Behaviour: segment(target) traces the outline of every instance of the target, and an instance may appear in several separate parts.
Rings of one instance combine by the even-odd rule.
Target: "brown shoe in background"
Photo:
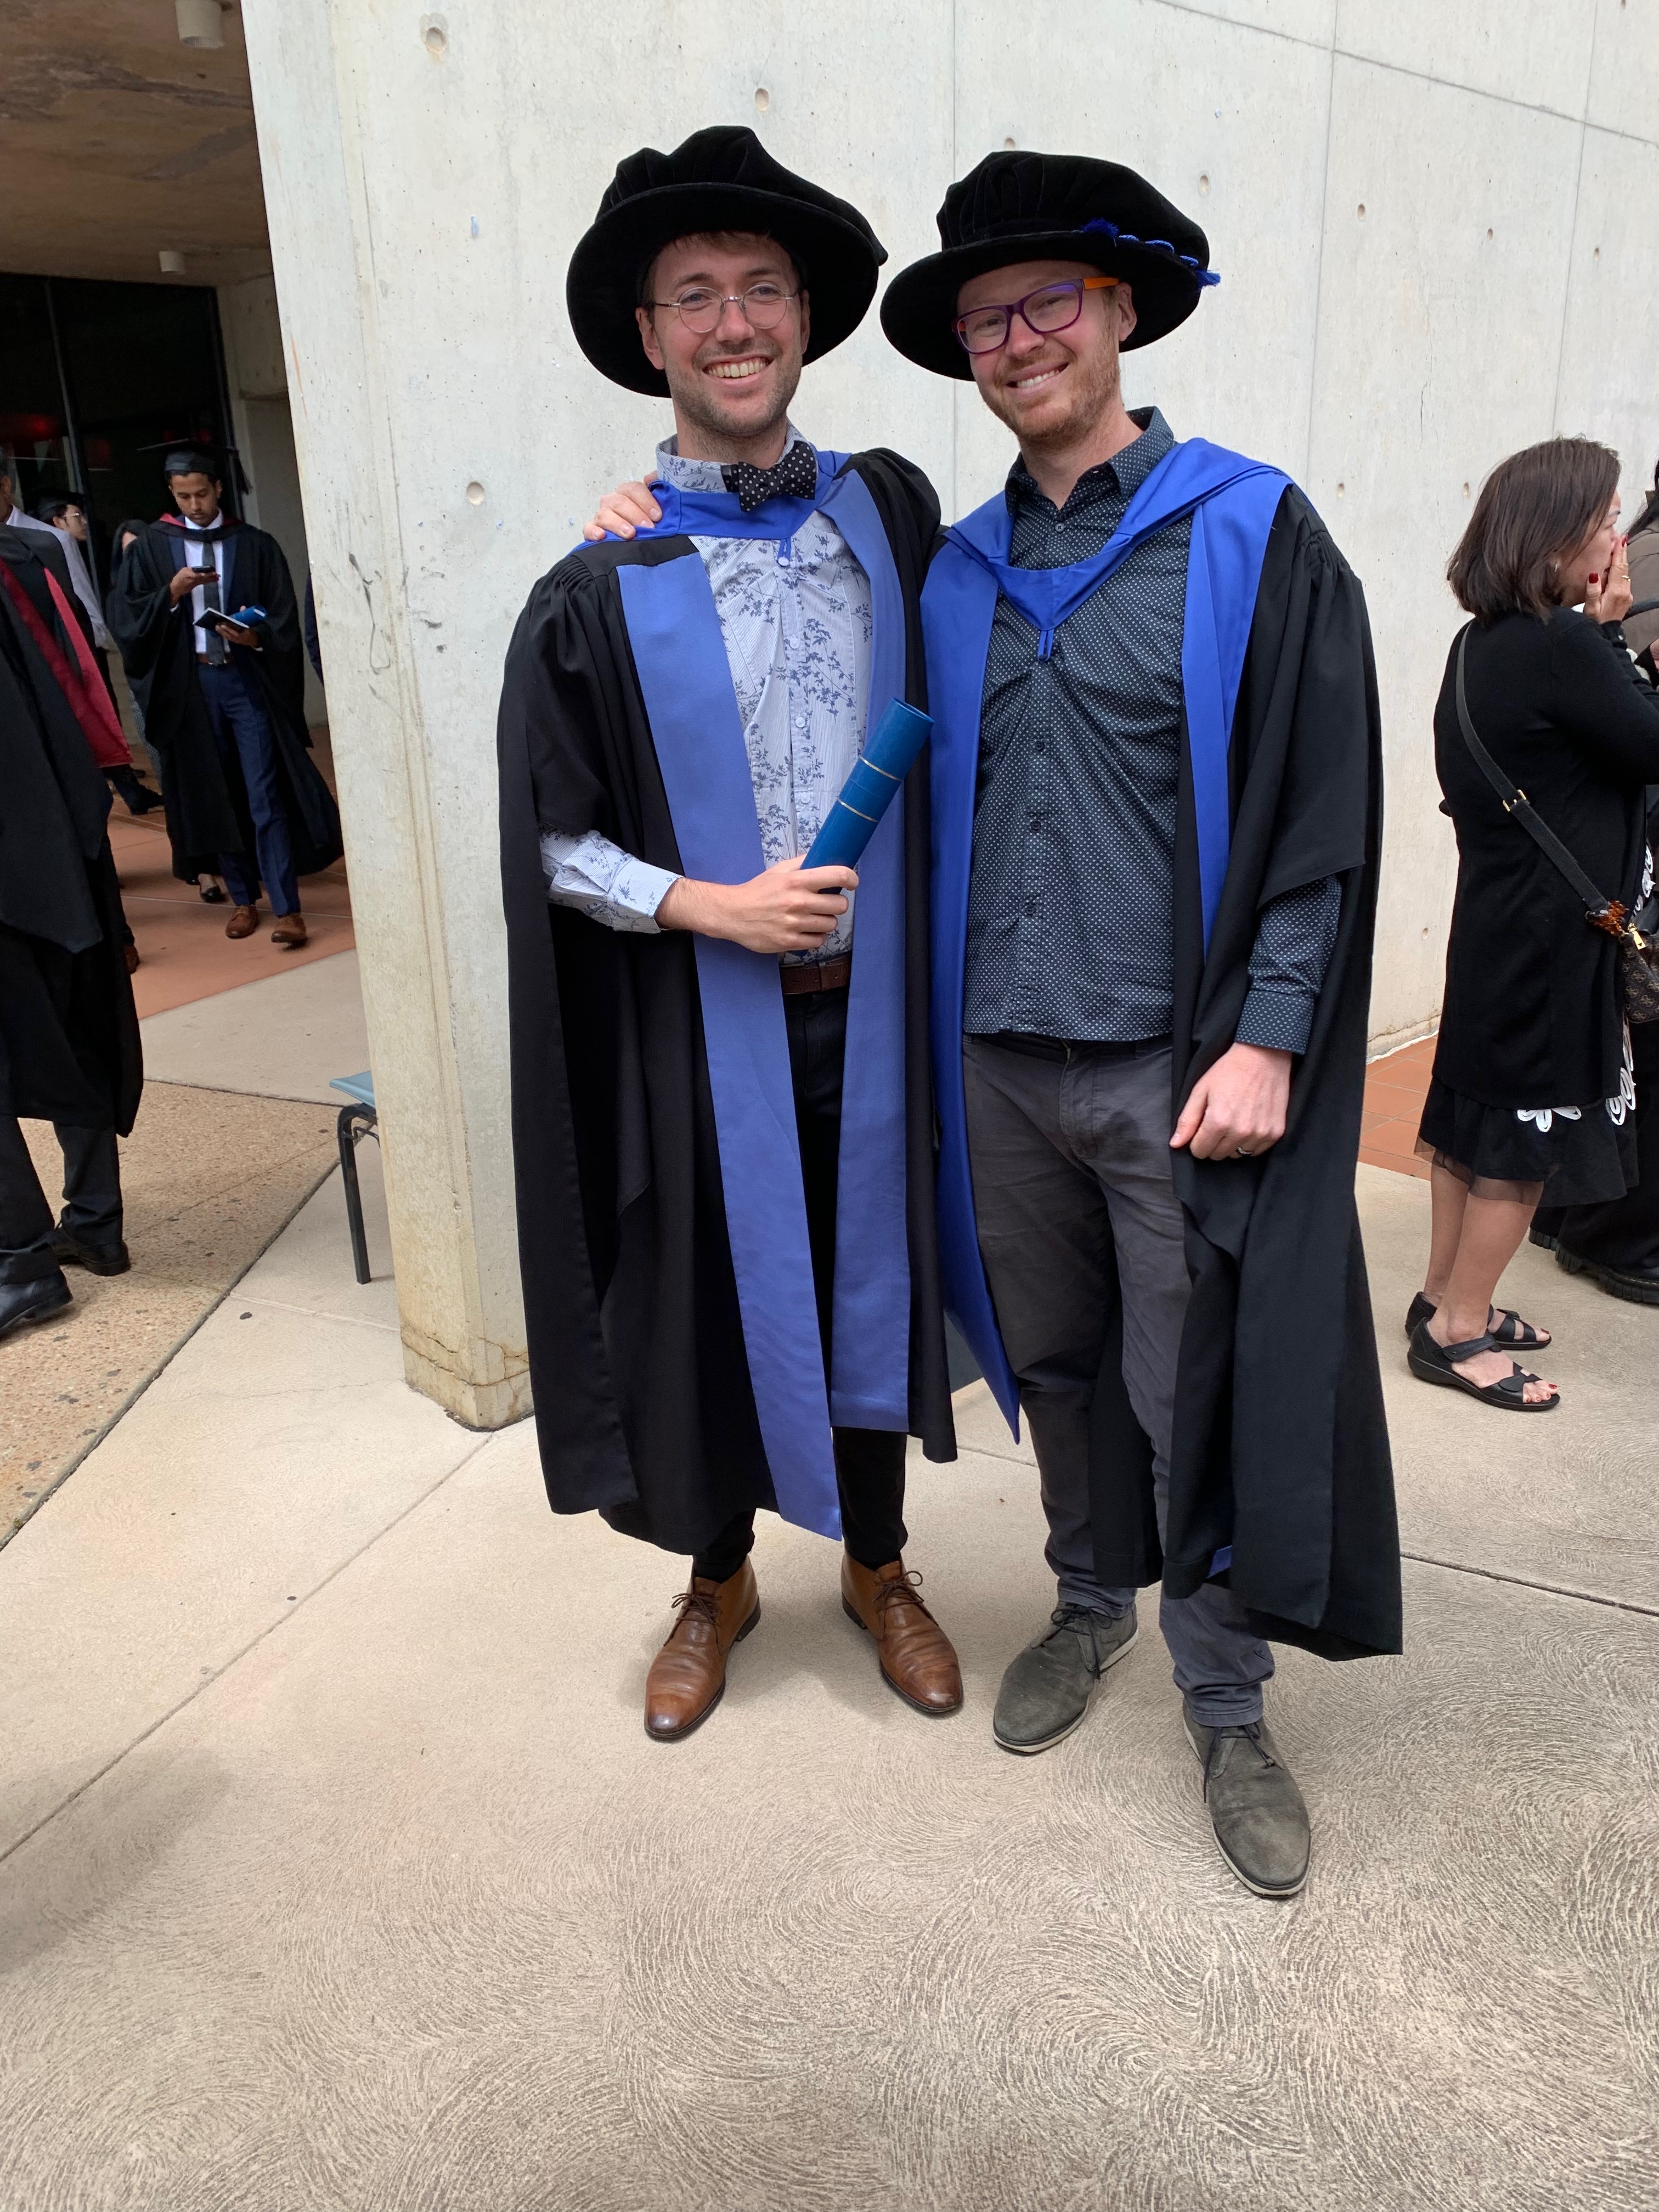
[[[675,1741],[691,1732],[709,1715],[724,1693],[728,1652],[759,1622],[760,1608],[753,1566],[746,1559],[738,1571],[723,1582],[693,1576],[690,1588],[673,1601],[681,1616],[653,1660],[647,1679],[645,1729],[655,1741]]]
[[[253,933],[258,925],[257,908],[251,905],[235,905],[225,927],[225,935],[231,939],[246,939]]]
[[[295,949],[304,946],[307,941],[307,926],[301,915],[297,912],[291,915],[278,917],[270,934],[272,942],[286,948]]]
[[[907,1572],[900,1558],[872,1571],[844,1553],[842,1569],[842,1606],[848,1617],[875,1638],[882,1674],[890,1686],[915,1709],[933,1717],[957,1712],[964,1699],[955,1650],[918,1595],[921,1574]]]

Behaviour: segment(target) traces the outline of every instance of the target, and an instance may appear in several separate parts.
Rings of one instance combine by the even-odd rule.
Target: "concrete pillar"
[[[428,173],[441,141],[397,150],[406,129],[383,71],[382,46],[407,42],[419,69],[433,67],[411,11],[285,0],[252,9],[247,27],[296,448],[300,463],[387,1182],[405,1369],[410,1382],[471,1426],[497,1427],[524,1415],[530,1403],[514,1227],[505,1070],[505,997],[493,771],[493,709],[505,632],[529,579],[503,573],[492,505],[519,426],[504,418],[490,465],[466,453],[449,359],[468,342],[426,278],[420,246],[431,190],[405,196],[413,235],[386,219],[410,158]]]
[[[617,159],[647,137],[667,146],[712,118],[751,120],[781,157],[866,207],[899,263],[926,249],[951,154],[947,0],[922,0],[897,21],[882,0],[856,0],[842,19],[807,19],[781,5],[742,7],[732,15],[641,1],[588,16],[500,0],[432,15],[384,0],[246,0],[245,20],[375,1077],[383,1122],[402,1327],[410,1380],[467,1421],[493,1425],[528,1408],[513,1221],[493,727],[504,647],[531,585],[572,544],[599,489],[647,465],[670,410],[606,386],[575,350],[563,313],[563,269]],[[891,443],[916,456],[951,498],[951,392],[904,372],[871,323],[802,387],[803,421],[824,443]],[[883,86],[904,88],[898,131]],[[632,109],[625,88],[647,85],[652,97]],[[860,68],[844,65],[849,21]]]

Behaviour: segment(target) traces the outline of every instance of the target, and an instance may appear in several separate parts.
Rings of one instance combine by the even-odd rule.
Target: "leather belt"
[[[793,963],[781,965],[780,973],[784,995],[846,989],[849,987],[853,958],[849,953],[825,962]]]
[[[981,1036],[979,1041],[1029,1057],[1067,1063],[1075,1056],[1089,1055],[1100,1060],[1145,1057],[1170,1047],[1170,1033],[1138,1041],[1071,1042],[1030,1033],[1000,1032]]]

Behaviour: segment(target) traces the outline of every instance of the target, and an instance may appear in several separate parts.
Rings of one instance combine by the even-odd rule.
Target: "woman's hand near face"
[[[1590,573],[1586,580],[1583,604],[1585,615],[1595,623],[1621,622],[1633,602],[1628,565],[1627,539],[1620,534],[1614,537],[1606,574]]]

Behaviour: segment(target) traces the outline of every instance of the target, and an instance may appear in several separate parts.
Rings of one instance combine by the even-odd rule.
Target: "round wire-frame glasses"
[[[700,335],[710,334],[718,325],[726,304],[737,304],[751,326],[760,331],[775,328],[783,319],[791,302],[799,296],[768,280],[756,283],[739,295],[723,295],[707,285],[689,287],[673,300],[645,301],[648,308],[666,307],[674,309],[689,329]]]
[[[959,343],[971,355],[988,354],[1000,349],[1006,342],[1016,314],[1037,335],[1051,334],[1072,326],[1080,318],[1085,292],[1115,289],[1121,280],[1103,274],[1079,280],[1057,280],[1006,305],[984,304],[956,317],[951,326]]]

